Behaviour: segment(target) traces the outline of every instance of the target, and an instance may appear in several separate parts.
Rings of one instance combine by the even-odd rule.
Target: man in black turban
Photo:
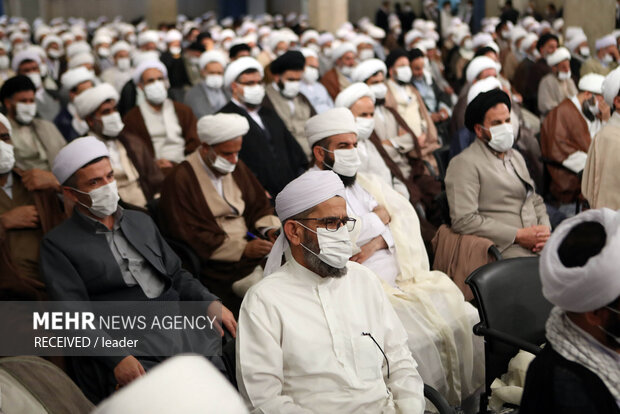
[[[476,136],[475,141],[452,160],[448,167],[445,182],[453,231],[459,234],[471,234],[491,240],[502,254],[503,258],[530,256],[535,256],[541,251],[550,234],[550,224],[543,199],[536,193],[534,183],[529,173],[522,155],[512,148],[514,141],[514,133],[510,117],[511,104],[508,95],[499,88],[481,93],[468,104],[465,115],[465,124]]]

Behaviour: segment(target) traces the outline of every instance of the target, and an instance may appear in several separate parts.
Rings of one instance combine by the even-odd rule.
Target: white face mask
[[[40,88],[42,83],[41,74],[36,72],[32,72],[34,73],[28,73],[27,75],[33,83],[36,89],[38,89]]]
[[[377,83],[369,86],[369,87],[373,93],[376,99],[384,99],[387,92],[387,86],[383,83]]]
[[[365,140],[369,138],[373,131],[375,126],[375,122],[374,118],[355,117],[355,119],[358,132],[358,139]]]
[[[63,54],[61,50],[57,49],[49,49],[47,52],[48,57],[49,57],[52,59],[59,59]]]
[[[89,127],[86,121],[83,120],[75,116],[72,119],[71,124],[74,130],[81,136],[85,134],[89,131]]]
[[[24,103],[18,102],[16,105],[16,118],[20,123],[25,124],[30,124],[36,115],[37,110],[36,103]]]
[[[97,51],[98,55],[102,58],[106,58],[110,56],[110,49],[106,47],[100,47]]]
[[[228,51],[230,49],[232,42],[232,40],[226,40],[222,42],[222,46],[224,50]]]
[[[584,57],[589,57],[590,55],[590,50],[588,46],[584,46],[579,49],[579,51],[580,55]]]
[[[374,57],[374,51],[371,49],[364,49],[359,52],[359,57],[360,61],[364,61],[366,60],[373,59]]]
[[[340,68],[340,71],[344,76],[349,77],[351,76],[354,68],[350,66],[344,66]]]
[[[166,86],[164,82],[159,80],[149,84],[144,87],[144,91],[146,99],[151,103],[155,105],[158,105],[163,103],[167,97],[167,90]]]
[[[608,54],[602,58],[602,62],[606,64],[612,63],[613,61],[614,60],[612,55]]]
[[[131,33],[126,36],[126,41],[131,44],[135,44],[137,40],[137,38],[136,34],[132,33]]]
[[[408,66],[401,66],[396,68],[396,79],[399,81],[403,83],[409,83],[411,80],[412,76],[412,72],[410,67]]]
[[[182,48],[179,46],[171,46],[169,49],[170,53],[173,55],[180,55],[182,51]]]
[[[562,71],[558,72],[558,79],[563,81],[566,80],[570,79],[571,75],[571,71],[569,70],[568,72],[564,72]]]
[[[306,66],[304,70],[303,78],[305,82],[309,84],[313,84],[318,80],[319,76],[319,72],[317,68],[309,66]]]
[[[124,127],[124,123],[122,122],[121,117],[119,112],[114,112],[109,114],[101,116],[101,120],[103,125],[102,133],[104,136],[113,138],[118,136],[118,134],[122,131]]]
[[[497,125],[490,128],[488,130],[491,134],[491,139],[488,144],[491,148],[498,152],[503,153],[509,150],[513,146],[514,142],[514,131],[512,125],[509,123],[502,123],[504,124]]]
[[[9,172],[13,169],[15,163],[14,150],[13,146],[5,142],[0,140],[0,174],[5,174]]]
[[[261,50],[258,46],[254,46],[251,50],[251,56],[256,58],[261,52]]]
[[[223,77],[222,75],[214,74],[210,74],[212,75],[207,75],[205,78],[205,83],[207,87],[214,89],[218,89],[222,88],[223,84]]]
[[[589,111],[593,116],[597,116],[600,112],[600,110],[598,100],[594,99],[594,104],[590,104],[589,100],[585,102],[585,106],[587,107]]]
[[[300,81],[284,81],[283,84],[284,86],[281,91],[282,95],[287,98],[292,99],[296,97],[299,93],[300,85]]]
[[[470,39],[466,39],[463,45],[463,48],[468,51],[473,50],[473,41]]]
[[[259,84],[251,86],[243,86],[243,99],[245,103],[252,105],[259,105],[262,103],[265,93],[263,85]]]
[[[126,71],[131,69],[131,62],[130,58],[125,58],[119,58],[117,61],[117,67],[122,71]]]
[[[320,53],[321,51],[321,49],[319,45],[315,43],[311,43],[307,45],[308,48],[316,52],[316,53]]]
[[[4,70],[8,69],[10,64],[10,60],[8,56],[6,55],[2,55],[4,56],[0,56],[0,70]]]
[[[318,243],[320,249],[318,254],[314,252],[302,244],[301,246],[327,264],[335,268],[340,269],[344,268],[352,255],[352,244],[349,233],[346,226],[341,226],[337,231],[330,231],[325,228],[318,227],[316,232],[312,230],[301,223],[296,221],[300,225],[313,233],[317,235]]]
[[[361,164],[357,148],[350,149],[338,149],[334,151],[324,150],[334,154],[334,164],[331,168],[334,172],[342,176],[351,177],[355,176]],[[325,164],[324,163],[329,169],[330,167]]]
[[[331,58],[332,52],[332,48],[330,47],[325,47],[322,52],[325,57],[327,58]]]
[[[236,166],[236,164],[232,163],[225,158],[220,156],[221,155],[217,155],[215,159],[216,160],[212,162],[212,167],[220,173],[225,175],[231,173],[235,170]]]
[[[89,207],[78,201],[79,204],[85,207],[94,215],[100,218],[103,218],[111,215],[117,211],[119,198],[116,180],[87,193],[74,189],[76,192],[89,195],[91,200],[91,206]]]

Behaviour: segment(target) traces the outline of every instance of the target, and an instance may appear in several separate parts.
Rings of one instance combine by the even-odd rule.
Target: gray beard
[[[347,274],[347,268],[346,266],[341,269],[336,268],[324,262],[318,257],[307,250],[303,248],[303,254],[304,260],[308,269],[322,277],[327,278],[339,278]],[[318,244],[312,237],[306,237],[303,241],[304,246],[314,252],[320,251]]]

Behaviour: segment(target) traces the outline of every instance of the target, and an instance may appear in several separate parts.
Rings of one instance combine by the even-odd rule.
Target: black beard
[[[346,187],[350,187],[354,185],[356,181],[356,173],[355,175],[350,177],[339,174],[334,171],[342,181],[344,186]],[[333,166],[335,162],[334,157],[332,153],[326,152],[326,154],[324,162],[325,166],[326,166],[333,171]]]
[[[383,106],[385,103],[385,98],[381,99],[376,99],[375,105],[378,106]]]
[[[322,277],[339,278],[347,274],[347,268],[346,266],[341,269],[332,266],[324,262],[318,257],[307,250],[303,248],[303,254],[306,264],[310,270]],[[305,234],[303,242],[304,246],[314,252],[320,251],[318,244],[309,234],[303,233]]]
[[[595,118],[595,117],[594,113],[593,115],[590,109],[590,105],[588,101],[586,99],[582,105],[582,112],[587,119],[591,122],[593,122]]]

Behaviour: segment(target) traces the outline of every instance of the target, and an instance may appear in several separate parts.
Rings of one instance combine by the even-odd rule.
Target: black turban
[[[5,82],[0,89],[0,102],[4,103],[4,99],[11,98],[15,94],[22,91],[33,90],[31,91],[37,92],[34,83],[30,79],[30,78],[24,75],[17,75],[5,81]]]
[[[388,70],[391,68],[400,57],[405,57],[409,59],[408,53],[403,49],[402,48],[398,48],[393,50],[392,50],[387,57],[385,61],[386,66]]]
[[[301,52],[297,51],[288,51],[283,54],[270,63],[270,67],[271,73],[279,75],[283,73],[288,70],[292,70],[297,71],[304,70],[305,64],[305,57]]]
[[[465,114],[465,125],[470,131],[474,132],[474,125],[483,123],[486,114],[488,110],[501,103],[505,103],[510,111],[511,107],[511,103],[509,97],[502,89],[495,89],[481,93],[468,104]]]

